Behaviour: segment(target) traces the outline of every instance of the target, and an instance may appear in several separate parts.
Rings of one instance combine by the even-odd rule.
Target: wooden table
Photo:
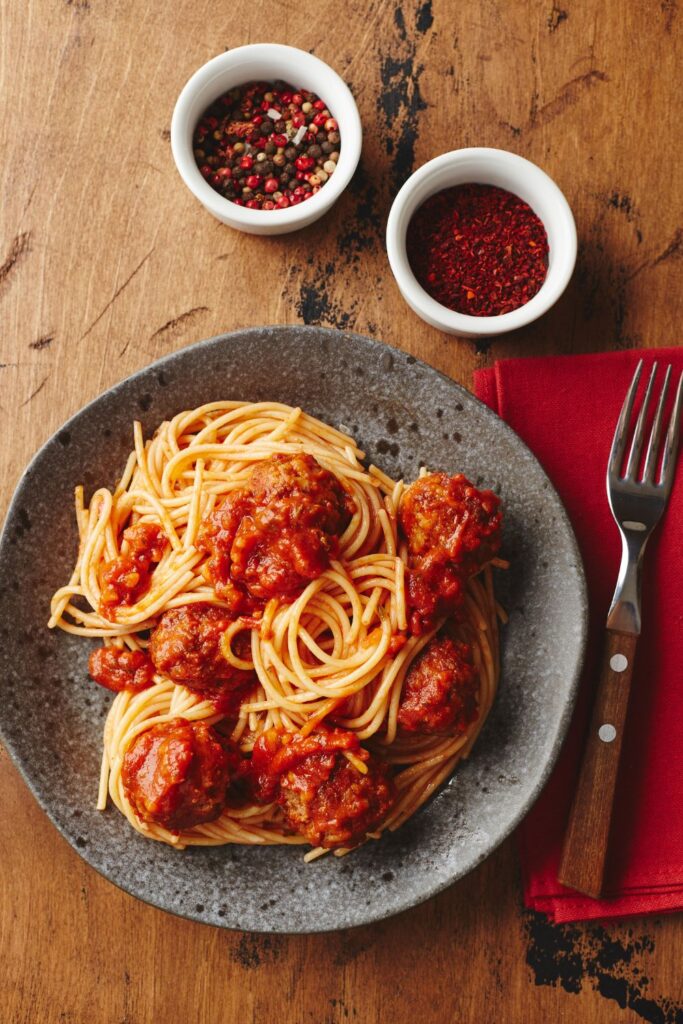
[[[680,343],[683,320],[681,186],[681,21],[675,0],[623,4],[527,2],[337,2],[209,3],[202,0],[103,3],[99,0],[4,0],[1,71],[3,204],[0,213],[0,380],[2,508],[29,457],[65,418],[114,382],[160,356],[204,337],[246,325],[302,322],[353,328],[400,346],[468,385],[473,370],[501,356]],[[8,759],[0,753],[0,1020],[5,1024],[142,1024],[159,1021],[366,1024],[373,1021],[670,1022],[683,1020],[683,919],[677,915],[598,927],[557,927],[523,910],[514,840],[507,841],[480,869],[428,904],[381,924],[324,937],[270,937],[230,933],[173,918],[122,894],[88,867],[46,821]],[[446,149],[473,145],[506,147],[537,161],[560,183],[576,215],[581,247],[574,282],[552,312],[531,327],[489,346],[453,340],[427,327],[403,305],[385,260],[383,232],[390,200],[411,169]],[[366,132],[362,165],[350,189],[326,220],[295,236],[261,240],[231,231],[206,214],[181,183],[172,161],[169,142],[170,113],[181,86],[197,67],[224,48],[263,39],[286,41],[316,53],[337,67],[354,91]]]

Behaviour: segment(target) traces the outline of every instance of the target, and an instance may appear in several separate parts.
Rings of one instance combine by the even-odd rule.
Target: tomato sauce
[[[104,564],[102,569],[100,583],[101,588],[99,613],[110,620],[115,620],[117,608],[136,604],[149,588],[151,580],[151,565],[161,560],[168,544],[162,529],[154,524],[137,524],[124,530],[123,536],[126,552]]]

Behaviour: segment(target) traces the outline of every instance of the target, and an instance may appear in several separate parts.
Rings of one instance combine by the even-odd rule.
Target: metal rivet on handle
[[[628,659],[622,654],[614,654],[610,660],[610,666],[613,671],[618,672],[623,672],[628,666]]]
[[[617,733],[616,728],[611,724],[604,724],[599,728],[598,735],[601,740],[606,743],[612,742],[616,737]]]

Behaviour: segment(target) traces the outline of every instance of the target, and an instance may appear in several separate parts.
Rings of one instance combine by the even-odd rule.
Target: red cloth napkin
[[[621,551],[619,534],[608,507],[605,490],[606,465],[618,414],[639,357],[645,358],[644,377],[655,359],[660,363],[659,382],[663,381],[663,365],[674,364],[673,385],[683,369],[683,348],[544,358],[504,360],[475,374],[475,393],[514,428],[538,458],[555,485],[569,513],[584,560],[590,600],[590,628],[587,658],[575,715],[556,768],[543,793],[519,829],[525,904],[560,922],[670,911],[683,909],[683,454],[666,513],[649,543],[645,559],[643,587],[643,629],[638,646],[613,822],[606,890],[611,897],[595,901],[563,886],[556,879],[566,822],[576,784],[582,743],[598,671],[605,620],[617,577]]]

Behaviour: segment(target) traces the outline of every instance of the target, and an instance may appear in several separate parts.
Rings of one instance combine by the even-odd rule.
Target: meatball
[[[271,729],[256,741],[252,757],[252,768],[256,782],[256,794],[266,800],[275,798],[291,828],[306,837],[312,845],[328,848],[356,845],[382,823],[396,798],[395,786],[384,763],[375,759],[361,747],[356,734],[337,729],[304,737]],[[347,749],[366,765],[367,772],[363,773],[343,755]]]
[[[180,717],[154,726],[136,736],[125,752],[122,769],[122,781],[126,796],[141,821],[177,831],[215,820],[225,807],[228,785],[239,764],[239,756],[217,732],[203,722],[190,722]]]
[[[501,541],[502,514],[499,508],[500,501],[492,491],[479,491],[461,474],[449,478],[445,473],[436,473],[419,479],[407,489],[400,508],[400,523],[408,544],[409,564],[407,591],[411,633],[418,635],[433,627],[441,617],[455,613],[462,603],[467,577],[476,573],[498,552]]]
[[[222,608],[202,603],[194,603],[169,610],[163,614],[150,639],[150,654],[156,669],[174,681],[199,692],[234,689],[254,679],[253,673],[235,668],[223,656],[221,649],[221,638],[235,617]],[[234,650],[241,660],[249,660],[249,634],[241,631],[235,639]]]
[[[139,692],[153,685],[154,667],[147,653],[139,650],[132,650],[110,646],[103,646],[92,651],[89,657],[89,673],[92,679],[100,685],[115,692],[125,690]]]
[[[433,561],[421,567],[409,569],[407,573],[407,589],[406,593],[409,616],[409,625],[412,635],[420,635],[432,628],[444,617],[455,613],[463,602],[465,591],[465,583],[460,572],[449,564]]]
[[[408,543],[409,555],[418,560],[444,560],[461,569],[467,576],[476,573],[499,551],[501,540],[502,514],[499,509],[500,499],[490,490],[477,490],[462,473],[451,477],[444,473],[435,473],[419,479],[408,488],[401,504],[400,521]]]
[[[303,453],[295,455],[276,455],[258,464],[251,474],[250,489],[255,504],[261,511],[261,518],[265,521],[271,518],[291,527],[313,526],[331,535],[340,535],[346,529],[354,509],[353,502],[334,475],[322,467],[313,456]]]
[[[249,611],[258,603],[277,597],[292,599],[327,569],[338,548],[339,537],[350,521],[355,506],[335,476],[324,468],[310,455],[274,455],[257,465],[245,489],[231,493],[203,523],[197,541],[198,548],[209,553],[208,573],[218,595],[237,611]]]
[[[472,660],[470,645],[457,641],[445,633],[440,633],[431,640],[410,667],[405,679],[398,714],[398,727],[404,733],[461,735],[478,716],[478,674]]]

